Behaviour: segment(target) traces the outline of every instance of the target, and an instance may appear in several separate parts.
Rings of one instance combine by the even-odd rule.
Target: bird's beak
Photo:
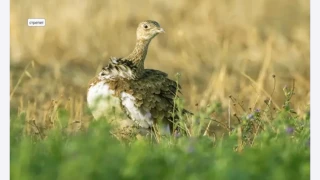
[[[160,28],[156,31],[159,33],[165,33],[164,29],[162,28]]]

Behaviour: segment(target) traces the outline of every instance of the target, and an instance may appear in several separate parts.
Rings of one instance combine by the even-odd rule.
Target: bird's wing
[[[168,78],[166,73],[157,70],[149,69],[145,69],[142,75],[139,79],[135,80],[127,81],[127,86],[124,90],[124,92],[129,93],[135,97],[135,106],[143,110],[148,111],[152,114],[153,118],[156,119],[171,118],[174,107],[174,100],[177,95],[178,97],[180,86],[176,82]]]

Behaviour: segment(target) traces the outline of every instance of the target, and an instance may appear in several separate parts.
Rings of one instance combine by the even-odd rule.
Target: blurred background
[[[72,119],[93,119],[86,109],[86,96],[88,81],[97,74],[102,67],[107,64],[110,56],[122,57],[130,53],[135,44],[135,31],[139,22],[149,19],[158,21],[167,32],[156,37],[151,43],[146,62],[146,68],[157,69],[168,73],[170,78],[174,79],[176,73],[181,73],[180,82],[186,107],[192,111],[215,104],[221,105],[221,117],[225,117],[230,103],[229,96],[235,97],[244,109],[256,109],[265,106],[264,100],[271,97],[274,107],[281,107],[285,97],[283,91],[284,87],[291,88],[294,80],[295,94],[291,101],[298,114],[308,109],[310,98],[310,12],[308,0],[208,0],[196,1],[174,0],[132,1],[119,0],[115,1],[105,0],[92,1],[88,0],[71,0],[67,1],[59,0],[31,0],[27,1],[17,0],[11,0],[10,25],[10,48],[11,62],[10,81],[11,115],[25,112],[28,119],[41,121],[52,116],[52,112],[61,106],[69,110]],[[27,27],[27,18],[44,18],[46,22],[46,27]],[[237,111],[237,105],[233,106],[232,113]]]

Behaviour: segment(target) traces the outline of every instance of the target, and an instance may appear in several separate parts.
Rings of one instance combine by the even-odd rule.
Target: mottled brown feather
[[[172,114],[174,110],[174,98],[180,94],[180,88],[176,82],[168,78],[168,75],[165,73],[157,70],[149,69],[145,69],[142,76],[138,79],[135,80],[119,79],[116,81],[106,81],[109,85],[110,89],[115,90],[115,96],[120,97],[122,92],[128,93],[136,98],[135,102],[135,106],[142,110],[149,111],[152,115],[153,120],[156,122],[160,120],[161,122],[172,124],[171,121],[174,121],[178,117],[172,118]],[[121,106],[126,113],[125,106],[124,108],[121,102],[120,104]],[[183,110],[183,113],[187,113],[187,110]],[[127,113],[130,119],[130,116],[127,111]]]
[[[110,58],[109,64],[103,68],[99,75],[91,80],[89,83],[89,87],[101,81],[103,81],[108,84],[109,88],[115,92],[113,96],[120,98],[120,105],[129,117],[130,119],[130,114],[122,104],[121,99],[121,93],[123,92],[131,95],[135,98],[134,105],[141,111],[150,112],[155,123],[159,120],[167,123],[177,119],[172,117],[172,112],[175,111],[174,106],[174,99],[179,95],[181,87],[174,81],[168,78],[167,74],[158,70],[144,69],[144,63],[147,53],[149,44],[152,38],[153,38],[159,33],[163,33],[164,31],[157,22],[149,20],[139,24],[137,31],[137,40],[135,48],[131,54],[124,58]],[[189,111],[183,110],[184,114]]]

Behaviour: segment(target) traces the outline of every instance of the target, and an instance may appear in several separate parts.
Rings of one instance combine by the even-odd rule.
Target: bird
[[[126,79],[131,80],[139,77],[139,75],[144,68],[144,61],[150,41],[159,33],[164,33],[164,31],[157,22],[148,20],[147,21],[141,22],[138,26],[136,33],[137,38],[135,47],[133,51],[127,56],[123,58],[110,57],[109,62],[106,66],[103,67],[99,74],[89,81],[89,87],[87,93],[87,100],[88,106],[92,113],[94,119],[99,119],[103,117],[107,117],[111,115],[109,114],[122,112],[120,104],[120,99],[115,94],[115,87],[109,87],[116,84],[120,84],[121,79]]]
[[[144,64],[151,40],[159,34],[166,33],[160,24],[153,20],[147,20],[139,23],[136,32],[136,44],[133,51],[127,56],[118,58],[116,57],[111,57],[108,64],[104,66],[98,75],[90,81],[87,96],[87,103],[95,119],[100,118],[109,114],[111,109],[116,109],[125,113],[132,123],[142,128],[151,129],[156,123],[162,123],[165,133],[172,133],[174,129],[173,123],[178,119],[172,115],[176,109],[174,105],[174,100],[181,92],[181,87],[176,81],[169,79],[167,73],[157,70],[144,68]],[[184,109],[181,111],[185,114],[190,112]]]

